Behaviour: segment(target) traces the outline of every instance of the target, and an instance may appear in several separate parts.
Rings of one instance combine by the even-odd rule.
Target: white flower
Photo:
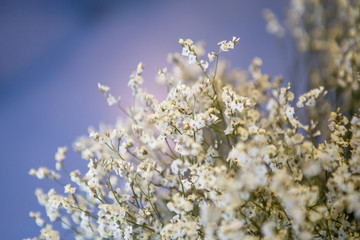
[[[130,78],[129,84],[133,94],[133,104],[125,109],[118,105],[128,117],[127,121],[118,120],[114,126],[101,124],[98,130],[89,129],[89,137],[80,137],[72,147],[88,164],[84,175],[77,170],[70,172],[70,183],[64,182],[63,194],[59,194],[52,188],[46,195],[40,188],[35,191],[39,204],[45,207],[48,221],[61,221],[61,227],[76,230],[75,239],[234,239],[284,239],[290,237],[297,239],[310,239],[315,236],[324,237],[331,234],[344,239],[354,237],[360,217],[360,196],[358,187],[360,180],[360,121],[358,115],[350,116],[351,122],[338,110],[325,118],[308,119],[309,125],[303,125],[295,116],[295,108],[290,103],[294,98],[290,84],[283,88],[280,76],[273,80],[261,71],[262,59],[255,58],[246,72],[240,71],[227,71],[223,63],[218,63],[218,75],[214,69],[207,70],[208,62],[201,59],[205,52],[200,45],[194,45],[190,39],[180,39],[183,57],[179,54],[173,54],[169,59],[175,64],[173,73],[164,68],[157,70],[169,93],[165,100],[157,102],[156,98],[141,87],[143,64],[139,64]],[[42,229],[39,239],[60,239],[59,234],[41,218],[40,213],[29,214]],[[316,101],[327,93],[322,86],[300,96],[297,105],[302,106],[314,106]],[[61,176],[55,171],[41,167],[29,171],[29,175],[56,181]],[[208,54],[210,62],[224,51],[228,51],[238,44],[239,38],[233,37],[231,41],[221,41],[219,52]],[[68,148],[60,147],[55,155],[56,169],[60,170]],[[109,92],[109,87],[99,84],[99,89],[111,105],[120,102]],[[320,138],[312,139],[315,133],[324,126],[328,123],[329,135],[319,133]],[[346,41],[336,48],[339,53],[348,45]],[[352,74],[353,69],[348,73],[341,68],[338,75]],[[199,64],[190,66],[186,62]]]
[[[75,187],[71,187],[71,184],[67,184],[64,188],[65,188],[65,193],[74,194],[76,189]]]
[[[32,210],[29,214],[29,216],[33,218],[34,219],[36,224],[40,227],[43,227],[45,225],[45,221],[41,218],[41,213],[39,212],[32,212]]]
[[[290,120],[294,118],[294,114],[295,112],[293,107],[287,107],[286,110],[286,115]]]
[[[209,55],[207,55],[210,62],[214,61],[215,55],[215,53],[213,52],[209,53],[207,54]]]
[[[308,99],[308,101],[306,102],[306,106],[311,106],[311,107],[315,106],[316,102],[314,98],[312,98]]]
[[[111,89],[107,86],[103,85],[99,83],[98,82],[98,87],[100,92],[106,96],[107,96],[107,92]]]
[[[191,53],[189,55],[189,59],[188,63],[191,64],[197,63],[196,62],[196,55],[195,55]]]
[[[40,237],[41,239],[54,240],[60,240],[59,232],[52,229],[52,225],[48,225],[50,224],[46,225],[46,227],[41,230],[41,234]]]
[[[176,159],[178,160],[173,161],[171,165],[171,169],[174,174],[178,174],[180,168],[182,164],[182,161],[180,159]]]
[[[62,147],[58,147],[58,149],[55,155],[55,160],[60,162],[64,160],[66,156],[67,150],[68,150],[66,146]]]
[[[118,104],[120,102],[121,98],[119,96],[117,100],[113,95],[109,94],[107,98],[108,105],[111,106],[115,104]]]
[[[228,46],[226,42],[226,40],[224,40],[218,43],[219,46],[220,44],[220,49],[223,51],[228,51]]]
[[[110,137],[113,141],[114,140],[120,141],[124,135],[124,133],[123,129],[119,130],[117,129],[113,129],[110,135]]]
[[[200,63],[204,69],[204,70],[208,70],[207,69],[209,65],[209,63],[207,61],[201,60]]]
[[[190,52],[191,53],[188,46],[184,46],[182,50],[182,55],[185,56],[189,56]]]
[[[266,20],[267,20],[267,24],[266,28],[269,33],[272,34],[273,34],[280,38],[284,36],[285,32],[284,28],[281,26],[276,16],[271,10],[267,9],[266,8],[263,12],[263,14]]]
[[[219,46],[220,44],[220,50],[222,51],[226,51],[226,52],[230,50],[228,49],[233,49],[235,45],[237,45],[239,41],[240,38],[233,37],[232,40],[233,41],[228,41],[224,40],[218,43]]]

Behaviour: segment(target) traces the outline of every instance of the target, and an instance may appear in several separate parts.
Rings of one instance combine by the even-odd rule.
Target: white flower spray
[[[53,189],[46,193],[39,189],[35,191],[40,205],[44,206],[50,222],[59,221],[65,229],[73,230],[75,239],[314,239],[357,238],[359,233],[360,207],[360,123],[358,114],[352,115],[350,120],[338,111],[328,116],[331,135],[329,139],[318,144],[314,139],[317,135],[315,122],[301,123],[298,117],[299,108],[310,108],[327,93],[322,86],[300,96],[295,105],[291,85],[281,87],[281,77],[272,78],[261,72],[261,60],[256,57],[247,72],[228,72],[219,61],[220,55],[234,48],[240,40],[235,37],[230,41],[220,41],[217,53],[212,52],[207,55],[213,67],[203,59],[204,51],[190,39],[180,39],[183,57],[173,55],[174,72],[159,68],[159,78],[168,88],[168,97],[160,103],[154,97],[141,87],[144,66],[141,62],[130,78],[129,84],[135,100],[132,106],[127,109],[120,106],[120,100],[109,94],[110,87],[99,84],[99,89],[110,105],[116,104],[128,117],[126,121],[119,121],[113,126],[100,126],[99,130],[89,129],[89,137],[81,137],[73,144],[74,151],[79,152],[88,164],[88,171],[82,175],[78,169],[69,173],[71,181],[64,186],[64,194],[58,193]],[[40,179],[47,178],[59,183],[67,148],[61,146],[56,154],[56,172],[43,167],[30,170],[30,174]],[[29,214],[42,229],[39,237],[33,239],[60,239],[60,234],[37,213]],[[270,31],[280,31],[271,26]]]

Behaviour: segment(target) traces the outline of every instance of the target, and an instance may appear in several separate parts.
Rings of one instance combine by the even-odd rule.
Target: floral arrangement
[[[133,103],[129,108],[122,107],[118,98],[112,95],[108,86],[98,84],[99,90],[105,97],[109,105],[115,105],[127,116],[126,120],[118,120],[113,127],[102,125],[97,129],[89,129],[89,136],[78,138],[72,148],[88,162],[88,171],[82,175],[78,169],[69,173],[64,170],[63,164],[66,157],[67,147],[59,147],[55,155],[56,171],[45,168],[31,169],[29,173],[39,179],[47,178],[63,185],[64,193],[59,193],[52,189],[46,193],[39,189],[35,192],[40,205],[44,206],[50,222],[59,221],[63,228],[72,230],[76,239],[358,239],[360,231],[360,122],[358,102],[351,104],[351,112],[345,105],[345,112],[340,108],[334,109],[320,119],[318,109],[332,101],[326,97],[340,88],[346,103],[355,101],[345,96],[359,96],[360,75],[355,71],[359,70],[359,24],[350,37],[358,40],[349,40],[354,46],[337,54],[332,67],[338,71],[338,83],[318,85],[295,99],[291,84],[284,84],[281,76],[271,77],[261,71],[262,59],[254,58],[247,71],[229,70],[219,58],[238,44],[240,38],[234,37],[229,41],[220,41],[218,51],[206,54],[203,44],[195,44],[189,39],[179,41],[183,54],[170,54],[169,59],[173,64],[172,72],[164,68],[158,70],[158,82],[167,86],[168,94],[164,101],[159,102],[141,86],[144,66],[141,62],[131,76],[128,84],[132,91]],[[39,237],[34,239],[60,239],[60,234],[35,211],[29,214],[42,229]],[[265,15],[269,22],[269,29],[281,37],[283,30],[272,13],[266,10]],[[61,184],[60,171],[70,177],[70,183]],[[300,114],[308,116],[308,120],[300,121]],[[298,3],[318,2],[304,0],[291,2]],[[312,13],[302,11],[303,15]],[[359,4],[358,0],[350,3]],[[338,44],[348,43],[344,40]]]

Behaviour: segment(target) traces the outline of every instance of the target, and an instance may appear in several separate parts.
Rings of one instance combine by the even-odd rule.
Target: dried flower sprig
[[[168,97],[160,103],[141,86],[143,80],[141,76],[144,67],[141,62],[130,78],[129,84],[134,96],[133,105],[127,109],[121,107],[119,100],[114,100],[128,117],[126,121],[119,121],[113,126],[100,126],[99,130],[89,128],[89,137],[81,137],[72,146],[88,163],[88,171],[83,175],[77,169],[69,174],[71,182],[64,186],[64,195],[52,189],[47,193],[37,188],[36,195],[40,205],[44,206],[50,222],[60,221],[65,229],[72,229],[76,239],[336,239],[356,239],[359,235],[360,205],[360,124],[359,115],[355,114],[349,119],[338,111],[328,115],[330,137],[319,144],[311,140],[322,133],[314,133],[316,122],[311,120],[309,125],[300,122],[297,110],[303,107],[311,108],[327,93],[324,87],[316,88],[300,96],[296,104],[291,103],[294,99],[290,84],[286,87],[281,87],[281,77],[272,78],[261,72],[262,61],[258,58],[254,59],[247,72],[228,72],[219,61],[219,56],[236,45],[240,39],[235,37],[230,41],[222,41],[218,52],[208,54],[211,63],[216,57],[215,69],[209,71],[209,63],[202,59],[202,51],[189,39],[180,41],[183,57],[171,54],[175,70],[159,69],[159,76],[168,87]],[[29,213],[38,225],[43,228],[39,237],[33,239],[60,239],[59,234],[36,213]],[[30,170],[30,174],[39,178],[48,178],[58,182],[61,174],[44,168]],[[56,154],[56,169],[61,171],[67,148],[63,147]],[[115,102],[108,92],[110,88],[99,84],[99,88],[111,105]],[[198,69],[191,68],[195,64]]]

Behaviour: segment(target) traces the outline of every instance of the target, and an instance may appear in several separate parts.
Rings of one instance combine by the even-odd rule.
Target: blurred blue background
[[[264,64],[263,71],[273,75],[284,73],[288,64],[277,39],[266,33],[262,10],[268,7],[284,20],[287,0],[264,1],[260,0],[247,1],[243,0],[205,1],[177,1],[161,0],[157,1],[65,0],[59,1],[37,0],[1,0],[0,5],[0,127],[2,135],[0,139],[1,159],[0,178],[1,192],[0,239],[21,239],[39,235],[39,229],[28,215],[29,210],[39,211],[43,209],[38,204],[33,190],[39,186],[47,189],[54,185],[46,180],[38,180],[28,175],[29,169],[44,166],[54,169],[55,162],[54,155],[58,146],[66,145],[70,147],[77,136],[87,134],[88,125],[97,127],[100,122],[114,123],[119,113],[116,108],[108,107],[106,101],[98,91],[97,82],[110,86],[114,95],[121,95],[125,106],[130,95],[127,85],[128,78],[140,60],[145,64],[145,86],[150,92],[163,98],[166,91],[155,84],[156,68],[167,66],[167,53],[172,52],[181,52],[178,38],[190,38],[196,41],[205,40],[209,51],[218,49],[217,42],[237,36],[241,38],[239,45],[234,51],[223,55],[231,61],[231,67],[247,68],[254,56],[262,57]],[[86,162],[70,151],[69,157],[65,163],[69,170],[86,167]],[[65,234],[62,239],[73,239],[73,234]]]

